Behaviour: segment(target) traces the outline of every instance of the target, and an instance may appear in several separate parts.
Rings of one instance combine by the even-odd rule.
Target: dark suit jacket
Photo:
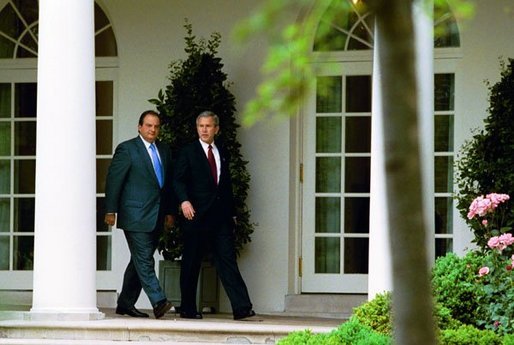
[[[174,175],[172,186],[175,192],[179,204],[187,200],[191,202],[196,212],[195,217],[196,221],[201,221],[206,212],[216,206],[217,217],[233,217],[235,214],[231,179],[229,171],[229,159],[228,154],[223,148],[216,143],[220,155],[221,161],[219,183],[216,185],[210,171],[210,167],[205,153],[198,139],[183,148],[179,154],[174,167]]]
[[[118,145],[110,165],[106,181],[106,213],[117,213],[117,227],[127,231],[138,231],[149,232],[155,229],[157,222],[162,220],[164,214],[176,214],[177,206],[171,188],[171,151],[167,145],[159,142],[155,142],[158,149],[163,168],[164,182],[163,188],[161,189],[154,171],[151,159],[140,136],[126,141]]]

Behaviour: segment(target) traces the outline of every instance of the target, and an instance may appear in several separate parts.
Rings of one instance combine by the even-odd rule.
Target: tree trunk
[[[432,297],[427,260],[425,226],[423,212],[421,172],[418,127],[418,114],[416,86],[414,40],[414,34],[412,14],[413,1],[399,0],[370,0],[370,5],[376,14],[376,21],[379,44],[379,62],[381,73],[381,85],[383,113],[386,175],[386,187],[393,269],[393,318],[395,343],[401,345],[436,344],[433,317]]]

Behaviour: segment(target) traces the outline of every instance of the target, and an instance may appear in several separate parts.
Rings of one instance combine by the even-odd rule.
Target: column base
[[[26,312],[24,315],[24,320],[31,321],[89,321],[100,320],[105,318],[105,314],[95,309],[92,310],[84,310],[70,311],[62,310],[34,311]]]

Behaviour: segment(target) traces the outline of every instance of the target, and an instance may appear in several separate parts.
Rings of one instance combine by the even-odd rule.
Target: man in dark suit
[[[149,315],[136,309],[135,305],[143,288],[152,305],[155,318],[161,318],[171,309],[172,305],[167,299],[160,285],[155,272],[154,253],[157,247],[160,235],[165,227],[168,231],[174,223],[174,216],[177,205],[171,189],[171,151],[167,146],[157,140],[160,127],[160,118],[156,112],[150,110],[142,113],[139,120],[138,128],[139,136],[121,143],[117,147],[108,171],[106,182],[106,209],[105,222],[112,226],[116,223],[118,228],[123,229],[131,255],[131,258],[124,274],[122,289],[117,302],[116,314],[127,315],[134,317],[149,317]]]
[[[231,178],[229,171],[229,160],[227,152],[220,146],[216,145],[214,139],[219,130],[219,117],[210,111],[205,111],[198,116],[196,122],[199,139],[184,147],[179,154],[174,170],[173,187],[184,217],[184,248],[182,260],[180,284],[181,288],[181,318],[201,319],[202,315],[198,312],[196,304],[196,295],[198,278],[202,260],[207,249],[212,251],[214,263],[224,288],[230,300],[233,312],[234,319],[238,320],[255,316],[246,286],[237,265],[234,243],[235,211],[233,199]]]

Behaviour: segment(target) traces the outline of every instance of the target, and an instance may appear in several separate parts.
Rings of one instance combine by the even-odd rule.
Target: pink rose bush
[[[479,310],[482,318],[479,322],[481,326],[501,334],[514,333],[514,325],[514,282],[513,270],[514,264],[514,236],[509,232],[511,227],[502,227],[503,217],[497,214],[499,206],[510,199],[509,195],[492,193],[485,196],[480,196],[474,199],[469,208],[468,219],[477,219],[481,225],[486,228],[485,234],[491,234],[487,241],[487,246],[484,250],[484,265],[478,270],[477,275],[484,293],[481,298]]]

